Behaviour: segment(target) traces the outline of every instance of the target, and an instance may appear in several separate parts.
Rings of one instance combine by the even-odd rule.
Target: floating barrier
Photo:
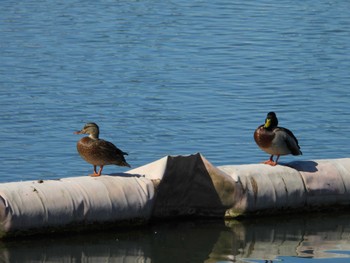
[[[0,184],[0,226],[2,235],[11,235],[69,229],[88,228],[92,226],[108,224],[120,224],[126,222],[141,222],[156,218],[193,217],[223,217],[230,218],[258,214],[308,210],[320,210],[350,205],[350,158],[308,161],[298,161],[274,167],[262,164],[214,166],[200,154],[187,156],[167,156],[154,162],[120,174],[92,177],[86,176],[61,179],[4,183]]]
[[[98,224],[120,222],[132,220],[148,220],[151,215],[154,192],[154,188],[152,182],[144,178],[130,177],[107,176],[95,177],[84,176],[54,180],[35,181],[8,183],[0,184],[0,218],[1,230],[0,234],[27,234],[58,230],[65,228],[72,229],[88,227]]]

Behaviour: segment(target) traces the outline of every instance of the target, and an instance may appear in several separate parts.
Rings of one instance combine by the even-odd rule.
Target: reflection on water
[[[122,229],[115,229],[106,233],[92,233],[75,236],[66,236],[24,239],[20,241],[16,240],[3,241],[1,245],[0,262],[143,262],[278,262],[282,260],[286,262],[334,262],[341,263],[345,259],[349,260],[350,246],[348,242],[350,235],[350,214],[326,216],[324,215],[259,218],[237,221],[212,220],[208,221],[174,221],[163,223],[156,223],[141,227]]]

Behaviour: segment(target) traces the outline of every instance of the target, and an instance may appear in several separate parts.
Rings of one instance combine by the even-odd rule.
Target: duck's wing
[[[118,148],[112,143],[108,141],[102,140],[104,139],[99,139],[96,143],[98,148],[100,152],[104,152],[107,155],[112,155],[116,154],[121,155],[129,155],[125,152],[124,152]]]
[[[301,155],[302,153],[300,150],[299,142],[298,141],[294,134],[289,129],[281,127],[276,128],[280,131],[284,132],[286,134],[285,139],[285,141],[288,147],[293,155]]]

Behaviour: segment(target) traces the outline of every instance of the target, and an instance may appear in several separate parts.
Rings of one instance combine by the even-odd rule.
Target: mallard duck
[[[118,148],[112,143],[99,138],[99,126],[95,123],[87,123],[82,130],[74,132],[77,134],[88,134],[89,136],[83,138],[78,141],[77,145],[77,149],[81,157],[87,162],[93,165],[94,169],[94,174],[91,174],[91,176],[100,176],[104,166],[113,164],[121,166],[131,167],[125,160],[124,155],[129,155]],[[98,165],[100,168],[98,172],[95,170]]]
[[[260,148],[264,151],[271,155],[269,159],[263,163],[274,166],[277,165],[278,160],[281,155],[286,155],[290,154],[295,155],[301,155],[300,147],[297,139],[291,131],[287,129],[282,127],[278,127],[278,120],[274,112],[269,112],[265,120],[265,124],[261,125],[256,129],[254,133],[254,137],[255,141]],[[272,159],[275,154],[277,157],[275,161]]]

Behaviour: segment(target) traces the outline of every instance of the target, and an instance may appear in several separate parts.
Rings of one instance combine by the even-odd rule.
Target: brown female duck
[[[254,133],[254,137],[255,141],[260,148],[264,151],[271,155],[269,159],[263,163],[274,166],[277,165],[278,160],[281,155],[286,155],[290,154],[295,155],[301,155],[302,153],[298,144],[298,141],[294,135],[291,131],[287,129],[282,127],[278,127],[278,120],[274,112],[269,112],[265,120],[265,124],[261,125],[256,129]],[[274,155],[277,155],[276,161],[272,160]]]
[[[130,167],[123,156],[128,154],[124,152],[119,149],[112,143],[99,138],[99,128],[97,124],[93,123],[87,123],[81,131],[74,132],[77,134],[88,134],[89,136],[83,138],[78,141],[77,145],[77,149],[81,157],[87,162],[94,166],[94,174],[91,174],[91,176],[100,176],[103,168],[106,165],[111,165],[113,164],[121,166],[125,166]],[[96,170],[96,166],[99,166],[100,168],[98,172]]]

